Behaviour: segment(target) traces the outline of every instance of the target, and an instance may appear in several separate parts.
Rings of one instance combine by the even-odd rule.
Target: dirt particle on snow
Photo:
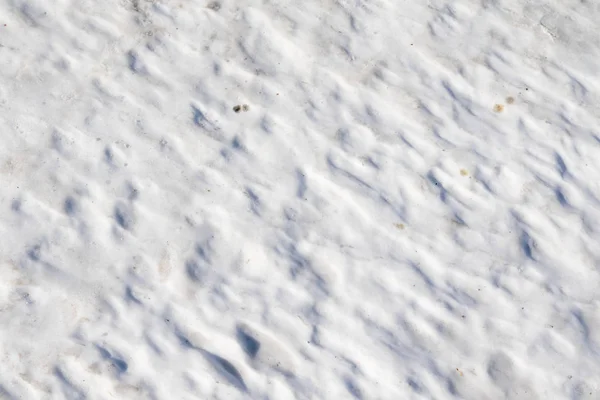
[[[242,104],[244,105],[237,105],[233,107],[233,111],[237,113],[238,113],[241,111],[245,112],[249,111],[249,106],[246,104]]]

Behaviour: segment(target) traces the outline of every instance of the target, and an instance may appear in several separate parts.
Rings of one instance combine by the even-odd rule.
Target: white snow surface
[[[592,0],[253,0],[5,0],[0,2],[0,399],[524,399],[600,399],[600,2]]]

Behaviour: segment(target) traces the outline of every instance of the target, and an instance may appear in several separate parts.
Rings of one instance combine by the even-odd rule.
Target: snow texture
[[[600,4],[593,0],[279,0],[5,0],[0,3],[0,353],[0,399],[468,399],[579,400],[600,398]]]

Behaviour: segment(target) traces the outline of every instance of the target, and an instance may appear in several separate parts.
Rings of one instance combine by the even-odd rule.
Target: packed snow
[[[600,22],[600,2],[593,0],[253,0],[5,0],[0,2],[0,356],[0,399],[361,399],[577,400],[600,399]]]

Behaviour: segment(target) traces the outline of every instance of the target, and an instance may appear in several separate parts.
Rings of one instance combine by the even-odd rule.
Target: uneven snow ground
[[[592,0],[473,0],[447,1],[369,0],[237,1],[229,0],[5,0],[0,3],[0,274],[0,398],[15,399],[600,399],[600,33],[600,3]]]

